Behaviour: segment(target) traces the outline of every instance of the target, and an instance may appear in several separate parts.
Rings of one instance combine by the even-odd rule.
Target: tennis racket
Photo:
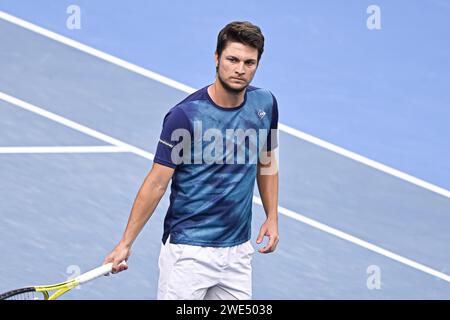
[[[101,276],[109,274],[112,270],[112,263],[109,263],[85,273],[71,280],[64,282],[51,285],[25,287],[0,294],[0,300],[54,300],[77,286],[95,279]],[[50,291],[57,291],[51,294]]]

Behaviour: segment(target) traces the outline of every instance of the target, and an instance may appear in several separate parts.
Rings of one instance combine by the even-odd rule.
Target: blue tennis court
[[[274,254],[254,254],[253,299],[450,299],[450,125],[450,77],[450,47],[448,40],[450,5],[443,1],[377,1],[381,12],[381,30],[369,30],[366,25],[368,1],[349,1],[343,6],[331,1],[307,2],[286,1],[283,5],[247,0],[248,6],[233,0],[225,8],[204,0],[193,3],[136,0],[131,7],[105,1],[76,1],[81,12],[79,29],[67,28],[69,1],[0,1],[0,222],[2,265],[0,275],[0,292],[32,284],[56,283],[100,264],[121,237],[135,196],[152,163],[165,112],[193,91],[214,81],[213,57],[217,32],[231,20],[249,20],[260,26],[268,41],[253,85],[270,89],[277,96],[280,115],[280,244]],[[134,246],[128,271],[85,285],[64,295],[63,299],[155,299],[158,279],[158,261],[164,218],[169,202],[168,191]],[[253,245],[265,216],[258,192],[255,188],[253,208]]]

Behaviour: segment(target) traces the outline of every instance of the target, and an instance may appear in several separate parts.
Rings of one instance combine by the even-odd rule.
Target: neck
[[[218,79],[211,85],[207,88],[208,92],[212,100],[218,105],[225,108],[231,108],[240,106],[244,101],[246,89],[239,92],[235,92],[228,90],[222,85]]]

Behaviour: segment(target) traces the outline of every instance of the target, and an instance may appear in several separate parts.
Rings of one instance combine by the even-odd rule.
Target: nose
[[[244,62],[240,62],[236,67],[235,72],[240,76],[245,74],[245,69]]]

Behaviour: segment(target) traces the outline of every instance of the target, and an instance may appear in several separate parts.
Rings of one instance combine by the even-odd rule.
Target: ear
[[[216,69],[218,67],[219,61],[219,56],[216,50],[214,57],[215,55],[215,63]]]

